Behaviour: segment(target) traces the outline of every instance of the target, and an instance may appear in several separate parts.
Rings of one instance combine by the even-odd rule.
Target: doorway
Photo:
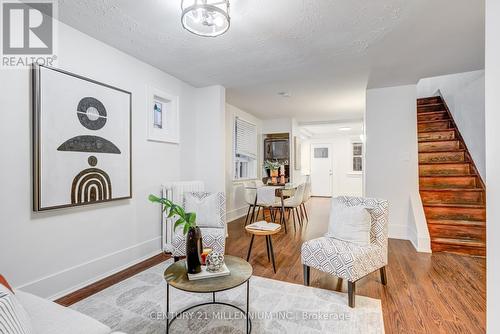
[[[333,175],[332,144],[315,144],[317,143],[311,145],[311,164],[310,168],[311,182],[311,192],[312,196],[325,197],[332,197]]]

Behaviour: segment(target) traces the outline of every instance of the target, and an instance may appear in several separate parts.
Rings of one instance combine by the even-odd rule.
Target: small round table
[[[172,263],[164,272],[164,278],[167,283],[167,301],[166,310],[167,314],[166,333],[168,334],[171,324],[182,314],[192,309],[200,306],[217,304],[231,307],[241,312],[245,315],[246,323],[246,332],[251,333],[251,320],[248,315],[249,313],[249,280],[252,275],[253,269],[251,265],[243,259],[225,254],[224,261],[231,274],[226,276],[203,279],[190,281],[187,276],[186,259]],[[179,312],[170,321],[169,290],[170,286],[183,291],[194,293],[212,293],[212,301],[192,306]],[[234,305],[221,302],[216,302],[215,297],[216,292],[225,291],[239,286],[246,283],[246,311]]]
[[[247,261],[249,261],[254,240],[254,236],[266,236],[266,248],[267,252],[268,260],[271,260],[273,268],[274,273],[276,273],[276,268],[275,263],[274,252],[272,242],[272,235],[279,233],[281,230],[281,225],[275,230],[270,231],[268,230],[261,230],[249,228],[249,226],[245,226],[246,231],[252,235],[247,255]]]

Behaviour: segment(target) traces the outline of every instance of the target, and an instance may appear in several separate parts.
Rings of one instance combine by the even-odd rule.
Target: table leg
[[[215,292],[213,292],[213,303],[215,303]]]
[[[269,239],[269,244],[270,252],[273,268],[274,273],[276,273],[275,261],[274,252],[272,244],[272,238],[271,236],[267,236],[269,237],[268,241]]]
[[[167,282],[167,296],[166,313],[166,334],[170,333],[169,332],[169,285]]]
[[[268,261],[270,261],[270,253],[269,246],[269,242],[268,237],[270,237],[266,235],[265,237],[266,239],[266,249],[267,253]]]
[[[251,240],[248,251],[247,256],[246,262],[247,261],[248,263],[251,253],[251,251],[254,240],[255,235],[253,233],[251,239]]]
[[[248,334],[249,332],[249,280],[247,280],[247,284],[246,299],[246,333]]]

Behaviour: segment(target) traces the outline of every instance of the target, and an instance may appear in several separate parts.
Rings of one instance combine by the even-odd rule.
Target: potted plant
[[[270,174],[272,181],[273,185],[277,183],[278,171],[280,169],[281,165],[282,164],[277,161],[273,161],[267,160],[264,162],[264,166],[265,168],[270,170]]]
[[[171,218],[175,216],[176,220],[174,224],[174,230],[179,227],[183,227],[183,232],[186,237],[186,250],[187,272],[193,274],[201,272],[201,254],[203,251],[201,230],[199,228],[196,224],[196,213],[192,212],[187,212],[180,206],[167,199],[158,197],[153,194],[149,195],[149,200],[154,203],[160,203],[162,206],[162,210],[166,213],[168,218]]]

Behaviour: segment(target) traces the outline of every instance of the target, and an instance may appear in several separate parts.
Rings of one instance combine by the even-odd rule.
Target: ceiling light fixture
[[[229,0],[182,0],[181,9],[182,7],[182,14],[181,21],[184,28],[190,32],[199,36],[208,37],[216,37],[225,33],[229,29],[230,25],[229,6],[230,8]]]
[[[339,130],[342,131],[349,131],[353,128],[349,127],[340,127]]]
[[[291,97],[291,94],[288,92],[281,91],[283,92],[279,92],[278,95],[280,95],[282,97],[287,97],[285,98]]]

